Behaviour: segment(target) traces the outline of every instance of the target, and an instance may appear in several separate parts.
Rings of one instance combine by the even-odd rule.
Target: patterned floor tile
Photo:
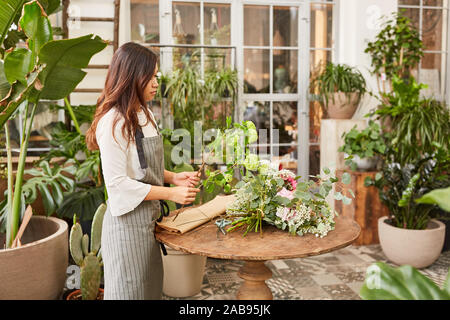
[[[320,275],[314,275],[310,277],[319,285],[322,286],[326,285],[330,285],[341,284],[342,282],[341,280],[334,275],[332,274],[324,274]]]
[[[366,272],[349,272],[345,273],[339,272],[334,272],[335,276],[340,279],[343,283],[347,283],[346,284],[354,282],[363,282],[365,278]]]
[[[321,286],[323,290],[327,292],[332,298],[334,300],[360,300],[359,296],[349,287],[345,284],[333,284],[335,285],[331,285]]]
[[[364,282],[353,282],[351,283],[346,283],[347,286],[354,292],[359,296],[359,293]]]
[[[292,287],[291,283],[287,279],[277,278],[272,278],[266,281],[267,285],[270,289],[273,295],[273,298],[277,300],[293,300],[298,299],[301,297],[300,296],[296,290]]]
[[[301,300],[331,300],[332,298],[328,293],[319,286],[311,286],[313,287],[295,288],[298,293]]]

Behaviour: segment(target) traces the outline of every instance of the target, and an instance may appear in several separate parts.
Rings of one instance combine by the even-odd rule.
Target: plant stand
[[[343,205],[341,201],[335,201],[335,209],[340,215],[354,219],[358,223],[361,228],[361,234],[354,243],[354,245],[363,245],[378,244],[379,242],[378,231],[378,220],[380,217],[389,215],[387,207],[383,204],[379,198],[378,191],[374,186],[368,187],[364,186],[364,181],[367,177],[374,178],[377,173],[374,171],[366,172],[343,170],[336,170],[336,177],[341,178],[344,172],[348,172],[351,177],[351,182],[348,187],[354,191],[355,197],[350,205]]]

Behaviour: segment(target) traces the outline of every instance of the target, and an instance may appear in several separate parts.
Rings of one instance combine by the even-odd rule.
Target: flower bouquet
[[[258,173],[248,172],[239,183],[235,185],[236,200],[227,207],[226,216],[232,220],[227,230],[228,233],[238,228],[245,228],[244,237],[249,231],[262,232],[263,221],[282,230],[287,230],[290,234],[302,236],[307,233],[311,233],[318,237],[325,237],[329,231],[334,229],[334,216],[338,214],[329,205],[326,199],[334,184],[336,188],[335,199],[340,200],[345,204],[351,203],[351,198],[343,194],[342,183],[347,184],[351,181],[348,174],[343,176],[341,181],[330,173],[330,169],[324,169],[324,176],[317,175],[308,181],[301,181],[289,170],[275,168],[267,161],[259,161]],[[353,192],[349,189],[345,189],[347,193],[353,197]]]
[[[322,237],[326,236],[329,231],[334,229],[334,217],[338,213],[331,209],[326,198],[335,185],[335,200],[341,200],[345,204],[351,203],[351,199],[348,195],[355,197],[351,189],[344,190],[343,185],[351,182],[349,173],[344,173],[341,181],[331,173],[329,169],[325,168],[322,175],[313,176],[307,181],[302,181],[290,171],[282,169],[266,160],[259,160],[258,155],[250,153],[249,144],[257,141],[257,134],[255,125],[250,121],[231,124],[231,118],[227,118],[227,129],[218,133],[215,140],[208,147],[212,156],[222,161],[230,155],[230,150],[234,156],[231,161],[226,161],[226,170],[206,171],[207,179],[201,182],[207,192],[213,190],[215,185],[221,186],[226,193],[235,193],[236,199],[226,208],[226,218],[216,221],[216,225],[225,233],[225,226],[227,233],[239,228],[245,228],[244,237],[249,231],[262,232],[263,223],[267,223],[292,234],[301,236],[307,233]],[[235,183],[235,172],[239,173],[239,182]]]

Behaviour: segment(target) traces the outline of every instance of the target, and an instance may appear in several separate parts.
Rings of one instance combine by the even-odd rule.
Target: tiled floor
[[[352,300],[360,299],[358,294],[364,280],[367,267],[377,261],[388,262],[379,245],[372,245],[368,246],[351,246],[329,253],[313,257],[285,260],[266,261],[266,266],[271,269],[273,276],[266,282],[272,292],[275,299],[286,300],[311,299]],[[237,271],[244,263],[239,261],[214,259],[208,258],[201,293],[184,299],[203,299],[224,300],[235,299],[235,295],[243,280],[237,276]],[[450,266],[450,251],[445,251],[433,265],[420,271],[442,286]],[[165,295],[163,299],[175,299]]]

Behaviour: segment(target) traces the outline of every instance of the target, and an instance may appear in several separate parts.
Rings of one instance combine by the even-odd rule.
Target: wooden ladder
[[[114,53],[118,49],[119,39],[119,27],[120,5],[120,0],[114,0],[114,17],[76,17],[79,21],[83,22],[103,22],[112,23],[114,28],[113,39],[112,41],[108,41],[108,45],[112,45]],[[64,34],[64,38],[69,38],[69,32],[67,24],[70,18],[67,12],[70,4],[70,0],[63,0],[62,23],[63,24],[62,29]],[[72,92],[77,93],[99,93],[103,90],[100,88],[77,88]],[[109,65],[96,65],[92,64],[88,65],[86,69],[108,69]]]

